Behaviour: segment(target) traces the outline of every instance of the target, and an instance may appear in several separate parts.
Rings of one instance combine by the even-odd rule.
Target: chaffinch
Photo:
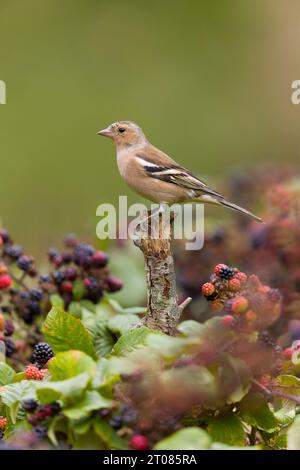
[[[147,199],[160,204],[168,204],[190,202],[210,203],[227,207],[247,215],[262,223],[262,219],[243,208],[226,200],[221,194],[211,188],[185,168],[179,165],[165,153],[155,147],[148,141],[141,128],[135,123],[128,121],[119,121],[98,132],[98,134],[107,137],[112,138],[116,144],[117,150],[117,163],[121,175],[128,185],[135,191]]]

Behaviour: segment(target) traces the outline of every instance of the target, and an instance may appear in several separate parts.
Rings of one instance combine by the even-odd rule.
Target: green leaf
[[[90,376],[87,372],[83,372],[75,377],[61,381],[49,381],[35,382],[35,386],[38,398],[44,403],[61,399],[78,399],[82,393],[86,388],[90,380]]]
[[[126,449],[126,445],[123,439],[121,439],[111,427],[108,423],[108,422],[102,419],[98,418],[94,423],[94,429],[95,433],[99,436],[104,443],[106,443],[108,448],[111,449],[117,449],[119,450]]]
[[[94,345],[98,356],[101,357],[105,356],[111,352],[113,347],[116,343],[116,339],[108,327],[108,318],[104,317],[97,316],[94,327]]]
[[[180,323],[177,328],[184,336],[197,335],[201,334],[202,331],[204,327],[203,324],[200,323],[194,320],[187,320]]]
[[[137,315],[129,314],[118,314],[108,320],[108,327],[110,331],[117,335],[123,335],[133,328],[140,320],[138,316]]]
[[[82,280],[77,279],[73,284],[73,287],[72,292],[74,300],[81,300],[86,290]]]
[[[236,415],[232,413],[226,413],[228,414],[219,416],[211,421],[208,426],[208,431],[214,441],[227,444],[233,446],[241,446],[245,445],[245,433],[240,418]]]
[[[68,312],[72,315],[77,318],[81,318],[82,316],[82,308],[79,302],[77,301],[72,301],[69,306],[68,308]]]
[[[14,380],[15,375],[16,375],[14,370],[8,365],[5,363],[0,363],[0,386],[6,385],[13,382]]]
[[[212,442],[211,438],[208,433],[201,429],[196,427],[190,427],[178,431],[157,443],[154,447],[155,450],[205,450],[210,449]]]
[[[145,327],[142,327],[131,330],[123,335],[119,339],[114,346],[111,353],[116,356],[124,355],[137,348],[145,345],[147,339],[150,334],[154,334],[158,335],[162,333],[158,333],[154,330],[149,329]]]
[[[20,382],[3,386],[0,390],[0,396],[3,403],[4,404],[9,407],[11,419],[14,424],[16,421],[20,403],[23,400],[29,398],[36,398],[35,389],[32,381],[24,381],[26,380]]]
[[[247,394],[251,384],[251,373],[248,367],[244,361],[238,358],[230,356],[229,354],[221,354],[219,360],[218,375],[220,388],[222,396],[227,404],[237,403]]]
[[[248,394],[242,401],[239,405],[239,414],[242,420],[248,424],[266,432],[271,433],[279,429],[279,422],[277,418],[270,408],[265,398],[262,394]]]
[[[43,326],[42,330],[47,340],[52,347],[55,353],[71,350],[79,350],[84,352],[95,359],[98,358],[90,335],[80,320],[67,313],[60,309],[53,307],[47,317]]]
[[[63,410],[63,414],[70,419],[78,420],[87,417],[91,411],[96,410],[103,408],[108,408],[112,406],[112,400],[106,398],[102,396],[96,391],[87,391],[83,399],[75,404],[77,406]]]
[[[56,354],[52,360],[49,365],[49,369],[52,377],[54,381],[64,380],[70,378],[74,377],[83,372],[87,372],[92,378],[94,376],[96,369],[96,364],[94,360],[88,355],[81,351],[70,350],[68,351]]]
[[[279,398],[273,401],[273,405],[275,412],[274,414],[281,424],[288,425],[292,423],[296,415],[296,409],[297,405],[294,401],[284,398]],[[295,396],[300,397],[300,379],[294,376],[290,375],[281,375],[277,377],[275,384],[279,385],[278,390],[282,391],[286,394]]]
[[[300,416],[297,416],[297,417],[294,422],[289,428],[287,434],[287,449],[290,450],[300,450]]]
[[[50,302],[52,307],[55,307],[63,309],[64,307],[64,300],[57,294],[52,294],[50,297]]]

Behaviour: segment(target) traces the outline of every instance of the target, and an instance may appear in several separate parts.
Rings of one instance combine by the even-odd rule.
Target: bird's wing
[[[211,188],[205,183],[184,168],[180,166],[172,159],[162,152],[152,147],[152,151],[150,154],[148,148],[146,152],[141,152],[136,154],[139,163],[143,168],[147,175],[153,178],[178,185],[191,191],[194,191],[196,197],[198,192],[212,195],[218,198],[223,199],[222,195]]]

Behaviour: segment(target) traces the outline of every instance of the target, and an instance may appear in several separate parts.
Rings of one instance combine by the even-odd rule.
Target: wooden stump
[[[154,215],[150,218],[150,214],[140,221],[136,234],[135,245],[139,247],[143,254],[145,262],[145,271],[147,284],[148,300],[148,310],[146,315],[141,321],[138,326],[146,326],[150,328],[159,330],[169,335],[175,335],[177,326],[180,320],[181,314],[186,305],[192,300],[188,297],[180,306],[178,302],[174,264],[171,244],[173,235],[173,226],[174,218],[170,216],[169,211],[167,210],[162,213]]]

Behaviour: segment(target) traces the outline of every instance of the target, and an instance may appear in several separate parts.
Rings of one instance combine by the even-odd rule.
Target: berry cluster
[[[108,256],[105,252],[97,250],[91,245],[81,241],[73,234],[67,236],[64,241],[64,248],[61,252],[55,248],[49,250],[48,255],[50,266],[49,272],[45,274],[39,273],[33,258],[23,252],[22,247],[14,243],[6,229],[0,229],[0,340],[5,343],[6,357],[12,357],[16,361],[25,362],[22,355],[29,359],[30,349],[41,337],[39,329],[40,320],[49,312],[54,298],[64,304],[65,311],[70,308],[73,301],[87,300],[95,304],[99,302],[105,292],[113,293],[119,291],[123,284],[119,279],[111,275],[108,266]],[[44,343],[36,345],[32,361],[41,369],[53,355],[51,348]],[[15,335],[19,338],[14,340]],[[17,333],[13,336],[16,329]]]
[[[243,326],[250,326],[254,329],[262,330],[277,320],[281,310],[281,296],[279,291],[262,284],[258,276],[254,275],[249,276],[235,268],[229,267],[223,264],[219,264],[215,267],[214,272],[209,281],[202,285],[202,293],[211,304],[211,309],[224,315],[223,320],[224,325],[229,326],[236,324]]]
[[[61,404],[57,401],[51,402],[53,403],[43,405],[38,403],[35,399],[27,399],[22,401],[21,405],[23,410],[27,413],[27,421],[33,426],[33,430],[36,436],[40,438],[46,437],[48,432],[48,427],[50,419],[58,415],[61,411]]]

